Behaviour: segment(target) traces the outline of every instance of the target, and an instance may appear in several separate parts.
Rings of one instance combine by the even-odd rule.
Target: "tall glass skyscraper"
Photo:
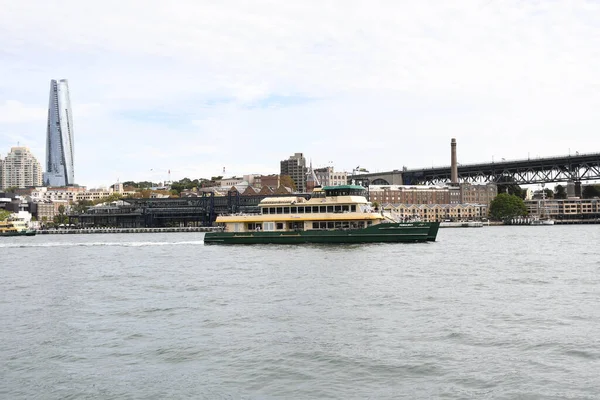
[[[47,133],[46,156],[46,171],[43,177],[44,184],[48,186],[65,186],[74,184],[74,140],[72,113],[71,108],[68,84],[66,78],[59,81],[53,80],[51,82],[48,116]]]

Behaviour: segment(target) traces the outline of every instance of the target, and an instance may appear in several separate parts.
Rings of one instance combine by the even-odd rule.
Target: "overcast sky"
[[[279,162],[300,151],[317,166],[333,165],[336,170],[350,170],[358,165],[373,171],[450,165],[450,138],[458,139],[458,163],[469,163],[600,151],[600,1],[566,0],[359,1],[107,0],[99,2],[75,0],[0,0],[0,153],[3,157],[16,144],[28,146],[43,164],[50,79],[69,79],[75,131],[75,179],[80,185],[99,186],[127,180],[165,180],[169,169],[173,180],[215,176],[254,173],[279,173]]]

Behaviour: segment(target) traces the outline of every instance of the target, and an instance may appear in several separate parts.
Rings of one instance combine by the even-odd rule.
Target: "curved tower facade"
[[[44,184],[48,186],[66,186],[74,184],[74,139],[72,113],[71,108],[68,84],[66,78],[59,81],[53,80],[51,82],[48,116],[47,133],[46,156],[46,171],[43,178]]]

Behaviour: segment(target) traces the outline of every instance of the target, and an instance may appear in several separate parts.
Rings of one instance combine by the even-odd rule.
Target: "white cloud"
[[[2,103],[0,103],[0,124],[11,124],[44,121],[47,115],[47,108],[26,106],[26,105],[18,101],[12,100],[6,100]]]
[[[50,78],[69,78],[75,116],[77,180],[86,184],[110,183],[113,169],[124,179],[145,173],[158,161],[183,174],[216,175],[224,165],[233,173],[277,172],[279,161],[300,150],[317,165],[333,160],[338,168],[351,168],[359,164],[375,170],[448,164],[450,137],[458,138],[460,162],[478,162],[496,157],[517,158],[530,154],[549,155],[565,153],[570,149],[600,151],[596,130],[599,125],[600,87],[600,7],[597,2],[464,0],[459,2],[419,1],[316,1],[290,2],[258,1],[172,1],[144,0],[89,2],[58,0],[49,2],[0,0],[0,74],[5,78],[0,85],[0,151],[10,146],[15,135],[33,141],[29,147],[43,149],[45,137],[45,113]],[[61,18],[48,18],[59,8]],[[263,166],[270,171],[251,170]]]

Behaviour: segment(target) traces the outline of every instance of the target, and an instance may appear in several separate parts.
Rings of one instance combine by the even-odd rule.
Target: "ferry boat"
[[[205,233],[204,244],[289,244],[312,243],[361,243],[384,242],[420,242],[435,241],[439,227],[439,222],[395,221],[381,212],[374,210],[366,197],[366,188],[356,185],[345,185],[341,186],[329,186],[315,189],[310,199],[294,196],[265,198],[259,203],[260,213],[252,215],[248,214],[217,216],[216,223],[223,228],[222,231]]]
[[[26,223],[19,221],[13,221],[7,220],[9,221],[0,221],[0,237],[13,236],[34,236],[36,233],[36,231],[27,229]]]

